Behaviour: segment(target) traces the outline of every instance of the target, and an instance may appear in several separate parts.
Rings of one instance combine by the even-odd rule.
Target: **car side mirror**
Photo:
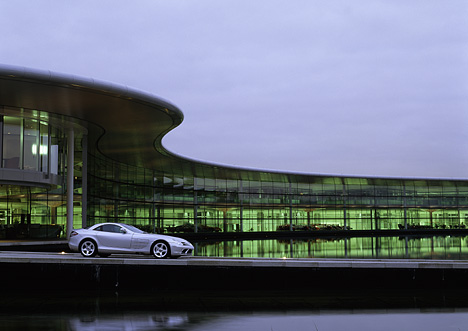
[[[128,232],[124,229],[120,229],[120,233],[125,234]]]

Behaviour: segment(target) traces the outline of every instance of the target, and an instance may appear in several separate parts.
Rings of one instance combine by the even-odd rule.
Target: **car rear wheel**
[[[85,257],[92,257],[96,256],[97,252],[97,245],[93,240],[89,239],[84,239],[80,244],[79,249],[81,254]]]
[[[170,257],[170,247],[168,243],[164,241],[158,241],[153,244],[151,252],[155,258],[162,259]]]

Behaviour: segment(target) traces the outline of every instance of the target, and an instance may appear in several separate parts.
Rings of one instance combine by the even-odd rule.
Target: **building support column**
[[[156,211],[155,194],[156,178],[154,175],[154,170],[152,174],[153,175],[152,188],[152,202],[150,220],[150,226],[152,230],[152,233],[158,233],[156,229]]]
[[[408,229],[407,218],[407,201],[406,190],[406,186],[407,185],[403,184],[403,199],[404,217],[404,229],[406,230]]]
[[[342,182],[343,188],[342,192],[343,202],[343,212],[344,226],[344,230],[346,230],[348,229],[347,222],[347,206],[346,201],[347,203],[347,196],[346,185],[344,182],[344,178]],[[346,242],[345,243],[346,245]]]
[[[158,232],[156,233],[162,233],[164,232],[163,227],[163,220],[161,218],[161,208],[159,204],[157,207],[157,230]]]
[[[238,198],[240,202],[240,228],[239,232],[243,232],[243,184],[241,179],[239,182],[239,187]],[[243,248],[242,244],[243,242],[241,240],[241,257],[243,257]]]
[[[241,201],[240,208],[240,219],[239,228],[238,232],[243,232],[243,206]]]
[[[293,232],[292,231],[294,230],[293,225],[293,215],[292,198],[292,184],[290,180],[289,182],[289,231]]]
[[[114,163],[113,164],[113,177],[114,175],[113,192],[114,196],[113,211],[112,217],[116,220],[118,219],[119,215],[119,208],[120,188],[120,169],[118,165]]]
[[[199,224],[198,223],[198,206],[197,191],[194,191],[194,204],[193,208],[194,218],[194,232],[197,233],[198,233]]]
[[[196,190],[197,188],[197,179],[198,178],[194,177],[194,184],[193,188],[194,192],[193,202],[194,224],[194,233],[198,233],[198,195]]]
[[[87,223],[87,192],[88,176],[87,178],[88,170],[88,161],[87,157],[88,153],[88,136],[84,134],[82,141],[82,227],[84,228],[88,226]]]
[[[67,214],[66,231],[67,237],[68,239],[73,228],[73,205],[74,193],[73,195],[74,187],[74,133],[73,128],[70,128],[68,132],[67,147],[67,195],[66,193],[67,201]]]

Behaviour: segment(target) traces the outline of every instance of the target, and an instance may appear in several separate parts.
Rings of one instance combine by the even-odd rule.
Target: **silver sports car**
[[[71,250],[75,252],[79,252],[86,257],[93,257],[97,255],[102,257],[106,257],[114,253],[132,253],[151,254],[157,258],[176,258],[182,256],[190,256],[194,248],[188,241],[180,238],[170,236],[154,234],[149,234],[133,226],[120,223],[100,223],[87,228],[72,230],[68,243]]]

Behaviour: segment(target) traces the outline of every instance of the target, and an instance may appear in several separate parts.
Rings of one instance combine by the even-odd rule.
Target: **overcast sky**
[[[0,63],[22,66],[90,77],[129,86],[153,93],[173,103],[184,112],[185,119],[182,125],[167,135],[163,141],[165,147],[175,153],[210,162],[265,169],[311,173],[400,176],[468,178],[468,0],[367,0],[363,1],[331,0],[314,1],[236,0],[58,1],[0,0]]]

